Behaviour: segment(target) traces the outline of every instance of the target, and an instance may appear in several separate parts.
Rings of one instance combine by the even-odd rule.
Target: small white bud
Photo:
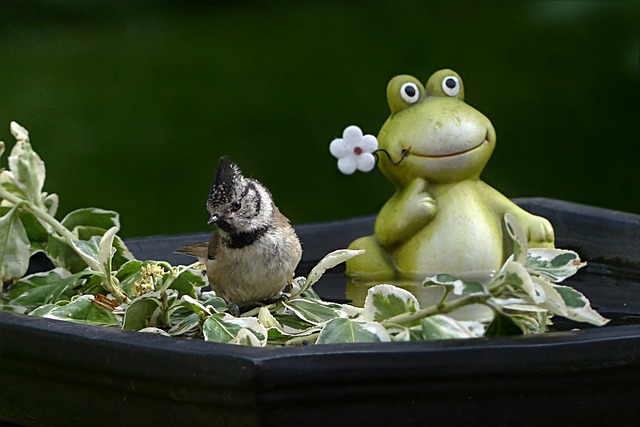
[[[19,141],[27,141],[29,138],[29,132],[23,127],[13,120],[10,125],[11,132],[18,142]]]

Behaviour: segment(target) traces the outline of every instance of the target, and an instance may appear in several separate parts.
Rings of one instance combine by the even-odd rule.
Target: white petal
[[[13,120],[10,124],[10,128],[11,132],[18,142],[19,141],[24,141],[29,139],[29,132],[23,127],[14,121]]]
[[[356,169],[356,162],[353,157],[355,156],[345,156],[347,157],[343,157],[338,160],[338,169],[344,174],[349,175],[354,173]]]
[[[352,152],[352,149],[348,147],[343,139],[337,138],[332,141],[329,148],[332,155],[337,158],[341,158],[348,154]]]
[[[375,136],[368,134],[363,136],[359,144],[360,148],[364,151],[370,153],[374,152],[378,147],[378,142]]]
[[[347,144],[353,146],[359,143],[363,136],[361,129],[358,126],[352,125],[346,128],[343,133],[343,138]]]
[[[375,158],[372,154],[368,153],[363,153],[358,156],[356,161],[357,165],[357,169],[363,172],[370,172],[375,166]]]

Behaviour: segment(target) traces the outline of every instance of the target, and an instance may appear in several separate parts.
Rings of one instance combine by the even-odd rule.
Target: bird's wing
[[[193,244],[183,246],[175,250],[175,252],[178,253],[194,257],[201,259],[207,259],[208,253],[209,242],[201,242]]]

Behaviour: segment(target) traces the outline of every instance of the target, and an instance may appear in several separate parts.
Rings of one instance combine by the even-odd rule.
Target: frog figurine
[[[346,272],[351,282],[411,281],[420,282],[426,277],[438,273],[447,273],[462,278],[468,273],[497,271],[512,251],[503,220],[505,213],[511,213],[525,228],[530,247],[554,247],[554,231],[549,221],[525,211],[479,178],[495,147],[497,134],[488,118],[464,102],[464,87],[461,77],[452,70],[444,69],[433,73],[424,87],[416,77],[405,75],[395,76],[388,84],[387,97],[391,114],[380,130],[378,137],[379,151],[386,152],[378,162],[379,169],[396,186],[396,191],[381,209],[375,222],[374,235],[356,239],[349,249],[365,249],[366,253],[347,261]]]

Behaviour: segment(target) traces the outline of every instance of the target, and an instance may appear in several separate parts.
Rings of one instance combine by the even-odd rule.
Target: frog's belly
[[[503,232],[500,218],[486,207],[481,201],[467,195],[457,199],[451,199],[439,205],[447,207],[438,211],[432,221],[414,237],[396,250],[394,254],[397,269],[408,277],[441,273],[458,274],[472,272],[485,272],[500,269],[504,259]]]

